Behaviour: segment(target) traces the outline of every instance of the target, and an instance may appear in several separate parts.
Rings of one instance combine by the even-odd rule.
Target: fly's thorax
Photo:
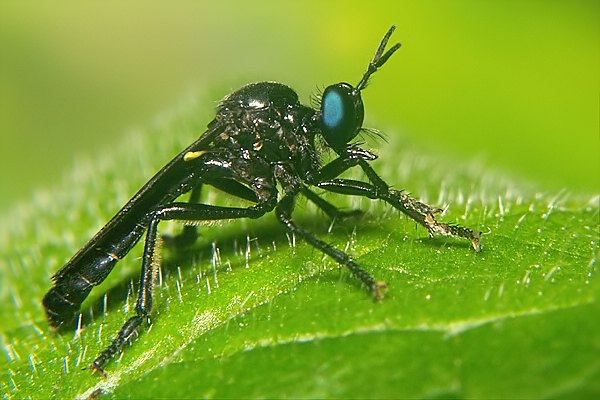
[[[220,113],[223,109],[236,110],[257,110],[273,108],[283,111],[289,107],[293,107],[299,104],[298,97],[295,91],[288,86],[275,82],[260,82],[247,85],[230,94],[222,100],[216,113]]]
[[[224,99],[219,107],[215,122],[225,128],[216,140],[215,147],[227,148],[239,157],[250,161],[255,157],[270,164],[289,163],[301,176],[318,165],[314,142],[314,138],[319,129],[314,117],[316,111],[299,103],[296,93],[290,88],[282,84],[270,82],[264,82],[247,85]]]

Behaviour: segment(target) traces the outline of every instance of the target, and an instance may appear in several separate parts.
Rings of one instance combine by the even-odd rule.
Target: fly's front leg
[[[139,328],[144,322],[151,323],[150,316],[152,309],[152,300],[153,286],[159,267],[156,257],[157,225],[162,220],[201,221],[246,218],[258,218],[275,207],[275,195],[273,198],[259,203],[254,206],[246,208],[234,208],[214,206],[202,204],[174,203],[155,209],[151,214],[145,244],[139,291],[135,310],[136,315],[128,319],[119,331],[112,343],[93,361],[90,368],[104,375],[103,367],[111,359],[122,352],[124,346],[137,338]]]
[[[357,147],[351,147],[341,156],[330,162],[322,168],[315,174],[309,176],[306,181],[313,185],[317,185],[320,182],[329,180],[335,178],[348,169],[357,165],[362,161],[364,162],[374,160],[378,157],[370,152]],[[316,194],[305,186],[301,186],[300,192],[324,212],[332,219],[340,219],[357,216],[363,214],[363,211],[358,209],[347,211],[342,211]]]
[[[437,234],[460,237],[470,240],[475,251],[481,251],[480,238],[480,233],[461,226],[438,222],[434,216],[442,211],[438,208],[434,208],[413,198],[407,194],[390,188],[375,172],[369,164],[364,160],[359,160],[359,164],[369,179],[372,183],[372,185],[363,186],[363,182],[350,180],[339,180],[338,185],[349,187],[361,191],[363,196],[382,199],[401,211],[423,226],[429,231],[430,235]]]
[[[291,216],[294,206],[294,194],[288,192],[277,205],[276,209],[276,213],[279,220],[290,232],[296,235],[332,258],[340,264],[347,267],[353,275],[357,277],[370,291],[375,299],[379,300],[383,298],[384,293],[387,287],[385,282],[376,280],[371,274],[366,271],[359,265],[347,254],[319,239],[311,233],[300,228],[292,220]]]
[[[368,162],[373,160],[377,157],[369,152],[359,148],[349,148],[346,153],[323,167],[313,179],[314,185],[333,192],[384,200],[407,215],[426,228],[431,235],[437,234],[460,237],[470,240],[475,251],[481,251],[480,238],[480,232],[469,229],[461,226],[438,222],[435,218],[435,214],[439,213],[440,209],[435,209],[419,201],[400,191],[393,190],[377,175]],[[358,165],[365,173],[372,184],[349,179],[334,179],[348,169]]]
[[[309,181],[314,184],[335,178],[350,168],[360,164],[361,162],[368,166],[367,162],[375,160],[377,156],[370,152],[357,147],[347,149],[345,154],[344,154],[330,162],[319,170],[315,175],[310,177]],[[384,182],[380,179],[381,182]]]
[[[332,179],[332,180],[319,183],[317,186],[330,191],[350,195],[364,196],[373,199],[380,199],[385,201],[397,209],[401,211],[426,228],[431,235],[436,234],[447,236],[453,236],[463,238],[470,240],[475,251],[481,251],[480,238],[480,232],[461,226],[438,222],[435,218],[435,214],[439,213],[440,209],[435,209],[423,203],[400,191],[389,189],[385,182],[381,185],[371,184],[359,181],[348,179]]]

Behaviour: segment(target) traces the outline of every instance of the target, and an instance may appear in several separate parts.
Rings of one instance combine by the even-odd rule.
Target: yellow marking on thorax
[[[194,160],[207,153],[209,151],[203,150],[201,151],[191,151],[184,154],[183,159],[186,162]]]
[[[260,151],[262,148],[264,144],[262,140],[260,141],[258,141],[253,144],[253,149],[256,151]]]

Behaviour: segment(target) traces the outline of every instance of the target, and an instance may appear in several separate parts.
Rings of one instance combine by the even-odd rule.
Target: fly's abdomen
[[[79,310],[81,304],[89,294],[92,288],[100,284],[108,275],[118,260],[116,256],[99,250],[95,250],[86,257],[79,259],[77,265],[71,265],[59,272],[55,278],[55,284],[48,292],[43,299],[43,303],[49,323],[52,328],[57,329],[64,325],[70,324],[75,318]]]

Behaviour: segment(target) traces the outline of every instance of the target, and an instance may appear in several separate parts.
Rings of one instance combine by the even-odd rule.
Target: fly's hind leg
[[[185,248],[190,246],[195,243],[199,235],[197,230],[197,226],[192,224],[184,224],[182,231],[178,234],[174,236],[168,235],[162,235],[163,242],[166,246],[178,248]],[[190,196],[188,202],[192,204],[198,203],[201,194],[202,184],[200,184],[191,190]]]
[[[254,203],[258,202],[258,199],[254,191],[253,191],[246,186],[232,179],[221,178],[204,182],[226,193]],[[195,243],[199,235],[197,229],[198,227],[190,219],[183,227],[181,233],[175,236],[163,235],[162,238],[165,245],[180,248],[188,247]],[[202,182],[195,187],[191,191],[188,203],[193,204],[199,203],[202,186]]]
[[[137,338],[139,326],[145,321],[150,325],[150,314],[152,307],[152,294],[155,277],[158,271],[158,266],[155,260],[155,253],[158,219],[154,218],[149,222],[145,245],[142,266],[139,291],[135,309],[136,315],[128,319],[119,331],[116,337],[108,347],[101,353],[96,358],[89,368],[98,372],[106,377],[103,367],[108,361],[116,355],[121,353],[124,346],[130,343]]]
[[[159,267],[156,255],[157,229],[158,223],[162,220],[201,221],[246,218],[258,218],[275,207],[275,195],[269,200],[263,201],[247,208],[238,208],[222,207],[202,204],[174,203],[155,209],[151,214],[145,244],[139,290],[135,309],[136,315],[128,319],[121,328],[112,342],[93,362],[89,368],[104,375],[103,368],[109,360],[121,353],[125,345],[129,344],[138,337],[138,330],[143,323],[151,324],[150,316],[152,309],[152,297],[154,281]]]

